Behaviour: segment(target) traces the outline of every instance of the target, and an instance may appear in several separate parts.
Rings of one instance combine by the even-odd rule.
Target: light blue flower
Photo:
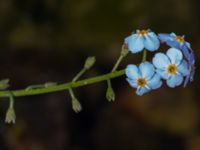
[[[160,33],[162,34],[158,34],[158,37],[162,43],[165,43],[171,47],[176,48],[182,51],[185,58],[188,59],[189,59],[189,55],[191,51],[192,50],[189,42],[185,41],[185,37],[184,35],[182,36],[177,35],[174,33],[168,34]]]
[[[163,53],[158,53],[154,56],[153,61],[154,66],[157,68],[157,72],[163,79],[167,80],[167,84],[168,86],[173,88],[180,85],[183,81],[183,77],[187,76],[189,72],[188,67],[188,66],[187,62],[183,59],[183,55],[181,51],[178,49],[174,48],[170,48],[166,53],[166,55]]]
[[[143,95],[145,93],[149,92],[151,90],[156,89],[162,86],[162,82],[159,75],[155,72],[155,68],[154,67],[151,63],[147,62],[144,62],[140,64],[138,68],[136,65],[128,65],[126,69],[125,68],[126,77],[127,75],[127,80],[132,87],[137,89],[136,92],[137,95]]]
[[[143,50],[144,49],[146,49],[150,51],[155,51],[159,48],[160,44],[159,40],[156,34],[150,30],[137,30],[136,33],[134,33],[126,38],[125,39],[125,43],[127,44],[129,51],[131,51],[133,53],[137,53]]]
[[[174,33],[170,33],[172,34],[158,34],[159,40],[160,38],[161,42],[163,42],[170,46],[171,47],[177,48],[178,49],[182,51],[183,55],[187,61],[188,63],[189,74],[186,77],[184,82],[184,86],[185,88],[188,83],[193,81],[195,72],[195,60],[194,53],[189,42],[185,41],[184,36],[178,36]]]

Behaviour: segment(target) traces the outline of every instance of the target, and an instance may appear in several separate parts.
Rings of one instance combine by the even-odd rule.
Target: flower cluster
[[[165,53],[159,52],[154,55],[152,61],[143,60],[143,62],[137,66],[132,64],[127,66],[125,70],[126,75],[128,83],[134,88],[136,88],[136,95],[142,95],[150,91],[158,88],[162,86],[163,79],[169,87],[173,88],[182,84],[183,82],[184,88],[189,82],[193,81],[195,72],[195,60],[194,53],[191,47],[189,42],[185,41],[185,36],[179,36],[174,33],[168,34],[156,34],[150,30],[137,30],[136,32],[126,38],[125,39],[125,44],[128,50],[133,53],[137,53],[145,50],[153,52],[159,50],[160,44],[164,43],[168,45],[169,49]]]

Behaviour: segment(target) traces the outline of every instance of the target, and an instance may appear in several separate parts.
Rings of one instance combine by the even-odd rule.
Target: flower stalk
[[[107,81],[107,87],[108,85],[106,93],[106,99],[110,102],[115,100],[115,93],[112,87],[111,81],[112,80],[108,78]],[[117,70],[118,67],[123,59],[123,58],[127,56],[129,52],[127,48],[126,49],[125,45],[126,44],[122,45],[122,48],[120,56],[114,66],[112,70],[111,69],[111,73],[112,73]]]
[[[9,123],[13,123],[14,125],[16,118],[16,117],[14,109],[14,98],[11,92],[9,94],[9,98],[10,102],[9,103],[9,107],[6,114],[5,122],[11,124]]]

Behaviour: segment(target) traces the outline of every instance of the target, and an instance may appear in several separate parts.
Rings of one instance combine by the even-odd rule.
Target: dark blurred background
[[[95,76],[109,72],[119,55],[121,46],[125,37],[136,29],[143,29],[150,28],[157,33],[162,32],[175,32],[180,35],[185,34],[187,41],[191,42],[196,55],[197,63],[197,67],[195,81],[186,88],[180,87],[173,89],[164,86],[160,89],[149,93],[141,97],[135,95],[135,91],[127,83],[124,76],[111,81],[116,93],[116,101],[113,103],[108,103],[105,97],[106,87],[106,83],[101,83],[79,88],[74,91],[82,104],[83,110],[81,113],[77,114],[72,111],[71,104],[71,100],[67,91],[49,94],[16,98],[16,103],[15,107],[17,118],[15,125],[8,125],[3,122],[8,105],[7,99],[1,99],[0,104],[0,150],[7,150],[109,150],[113,149],[118,150],[200,150],[200,115],[199,88],[200,80],[198,66],[200,43],[200,5],[198,0],[117,0],[19,0],[0,0],[0,79],[8,78],[12,81],[10,89],[17,89],[24,88],[32,84],[39,84],[51,81],[61,83],[70,81],[74,76],[82,67],[87,56],[96,56],[97,62],[94,68],[82,77],[85,78]],[[126,61],[125,59],[119,68],[125,68],[128,63],[139,63],[141,54],[127,56]]]

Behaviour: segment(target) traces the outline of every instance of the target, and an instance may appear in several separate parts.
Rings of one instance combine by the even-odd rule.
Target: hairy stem
[[[9,92],[15,97],[27,96],[32,95],[38,95],[40,94],[51,93],[66,90],[70,88],[75,88],[92,84],[108,80],[109,79],[116,78],[124,75],[125,73],[124,69],[119,71],[116,71],[103,75],[82,80],[74,82],[70,82],[62,84],[55,85],[47,87],[36,89],[32,89],[28,90],[24,89],[20,90],[4,91],[0,91],[0,97],[8,97],[8,92]]]

